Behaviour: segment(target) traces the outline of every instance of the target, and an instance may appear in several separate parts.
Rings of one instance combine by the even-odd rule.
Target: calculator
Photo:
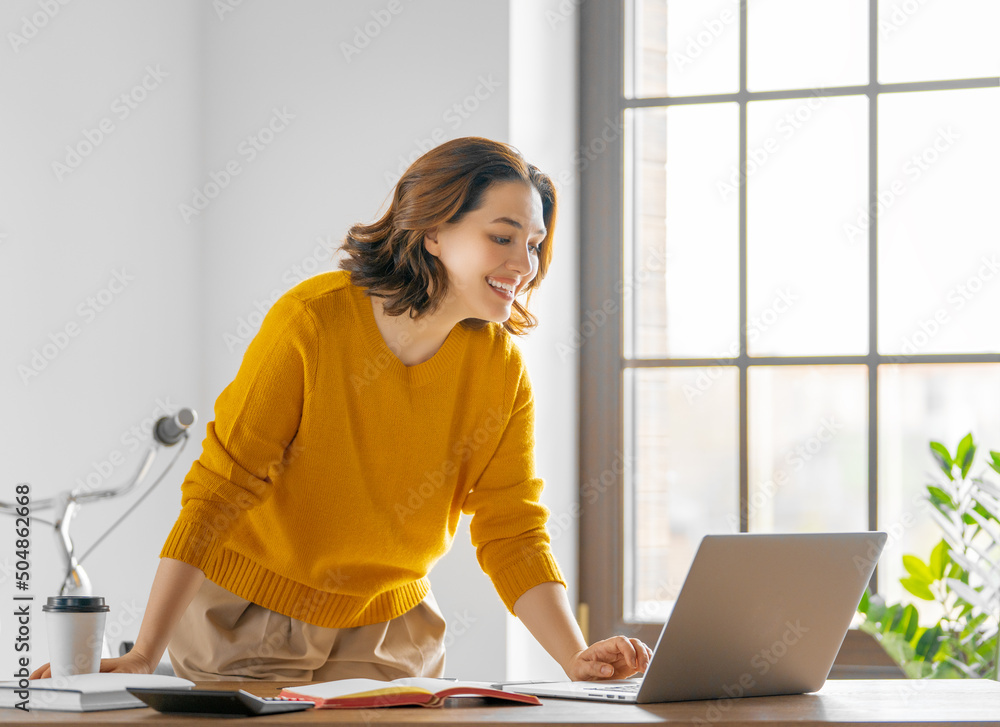
[[[146,688],[128,687],[128,692],[159,712],[185,714],[208,714],[254,716],[274,714],[305,710],[316,706],[312,701],[282,697],[260,697],[241,690],[206,690],[186,688]]]

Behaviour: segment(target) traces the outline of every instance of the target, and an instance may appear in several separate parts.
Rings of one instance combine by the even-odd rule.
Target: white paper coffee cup
[[[50,663],[52,677],[56,677],[99,672],[102,653],[106,617],[109,609],[103,597],[81,596],[60,596],[48,598],[42,610],[46,615]]]

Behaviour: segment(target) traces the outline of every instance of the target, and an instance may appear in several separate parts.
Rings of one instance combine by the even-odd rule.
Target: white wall
[[[551,176],[557,187],[558,215],[552,267],[531,303],[541,325],[521,342],[536,394],[536,459],[539,472],[546,482],[544,501],[551,511],[549,525],[553,550],[565,575],[572,604],[577,602],[577,553],[578,533],[576,512],[578,473],[578,352],[569,345],[579,317],[578,191],[578,170],[573,162],[577,147],[577,4],[558,0],[512,0],[510,4],[511,32],[511,81],[510,140],[530,161]],[[508,669],[511,679],[563,679],[564,674],[515,617],[508,617]]]
[[[352,223],[374,218],[402,169],[423,150],[452,137],[478,135],[510,141],[552,176],[570,169],[575,124],[574,17],[553,23],[536,3],[492,1],[245,2],[220,15],[221,3],[107,0],[59,5],[50,17],[37,2],[6,2],[0,10],[0,90],[6,109],[0,117],[0,298],[3,305],[0,377],[3,411],[0,432],[6,469],[0,500],[10,500],[14,482],[30,481],[37,499],[69,487],[119,450],[123,460],[100,486],[122,482],[137,464],[140,449],[130,450],[128,429],[157,414],[157,402],[196,407],[201,418],[192,442],[156,492],[85,562],[96,588],[113,606],[113,644],[136,635],[160,548],[179,508],[179,483],[196,456],[218,392],[232,379],[263,312],[278,294],[308,275],[335,267],[329,256]],[[575,362],[558,356],[555,347],[574,320],[576,307],[573,180],[563,175],[557,262],[535,305],[544,325],[524,342],[538,394],[538,462],[553,513],[569,512],[576,483]],[[465,522],[453,548],[430,576],[450,626],[448,674],[483,679],[536,672],[538,663],[476,563]],[[57,590],[60,579],[50,535],[34,521],[32,591],[40,601]],[[73,530],[83,550],[136,498],[85,507]],[[114,127],[76,169],[58,179],[51,166],[107,116]],[[71,322],[80,329],[38,374],[22,379],[18,369]],[[164,76],[127,117],[119,120],[113,100],[143,80],[147,65]],[[5,603],[13,591],[13,521],[0,520],[0,586]],[[103,289],[116,270],[133,278],[94,319],[77,306]],[[0,675],[13,669],[9,608],[0,609]],[[559,535],[555,550],[575,589],[575,531]],[[543,78],[526,67],[522,37],[550,42],[534,51],[551,71]],[[253,159],[241,144],[274,119],[277,132]],[[32,647],[35,665],[48,660],[40,609],[36,602]],[[532,109],[552,90],[541,122]],[[196,189],[213,198],[204,206]]]
[[[11,500],[14,482],[30,482],[38,500],[81,482],[101,487],[120,484],[130,475],[143,448],[129,430],[156,416],[157,401],[170,406],[197,403],[201,377],[198,359],[201,296],[197,282],[202,254],[200,233],[178,219],[174,199],[201,167],[202,71],[199,51],[202,4],[198,1],[141,3],[94,0],[69,4],[47,3],[55,12],[51,18],[36,2],[5,2],[0,8],[0,306],[0,452],[3,464],[0,500]],[[190,461],[180,464],[130,519],[84,561],[97,588],[114,610],[108,629],[114,643],[136,632],[162,544],[177,508],[179,480]],[[31,644],[35,666],[48,660],[40,603],[57,591],[62,579],[52,536],[40,520],[33,521],[31,591],[36,597]],[[14,520],[0,517],[0,675],[13,673],[13,616]],[[85,507],[72,531],[83,550],[135,499]],[[126,106],[120,95],[142,99]],[[80,147],[79,161],[65,149]],[[190,446],[184,458],[198,456]]]

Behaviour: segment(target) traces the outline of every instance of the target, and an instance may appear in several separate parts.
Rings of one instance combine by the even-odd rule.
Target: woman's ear
[[[436,257],[440,257],[440,244],[437,239],[438,235],[438,228],[433,228],[425,232],[424,239],[424,248],[432,255]]]

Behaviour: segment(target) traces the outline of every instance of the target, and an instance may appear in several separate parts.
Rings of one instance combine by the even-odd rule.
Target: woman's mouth
[[[513,284],[506,283],[489,278],[487,278],[487,283],[493,292],[508,302],[513,301],[514,297],[515,297]]]

